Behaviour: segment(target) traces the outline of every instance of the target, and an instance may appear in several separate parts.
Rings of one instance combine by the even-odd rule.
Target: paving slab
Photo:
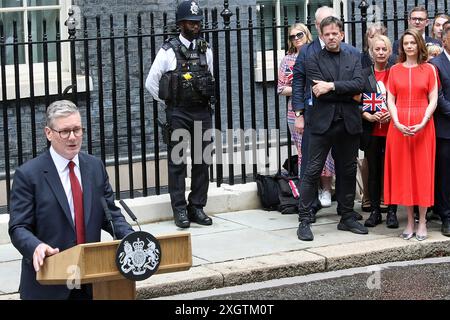
[[[298,225],[298,215],[283,215],[277,211],[249,210],[233,212],[217,214],[216,217],[232,222],[240,224],[255,229],[266,231],[284,229],[288,228],[292,228]]]
[[[192,237],[192,246],[193,254],[200,258],[213,262],[220,262],[278,253],[284,251],[298,250],[303,249],[309,246],[295,238],[290,239],[278,236],[272,233],[249,228],[247,229],[237,230],[226,232],[196,236]]]
[[[18,260],[22,259],[22,257],[19,251],[10,243],[6,244],[0,245],[0,262],[4,262]]]
[[[17,261],[3,262],[0,263],[0,294],[6,294],[17,293],[18,291],[20,280],[21,260],[15,260]]]
[[[396,231],[387,231],[391,229],[384,230],[380,230],[380,232],[371,231],[366,235],[355,234],[348,231],[337,230],[337,222],[330,224],[325,224],[319,225],[313,224],[311,229],[314,235],[314,241],[300,241],[297,237],[297,228],[273,231],[272,234],[285,238],[297,241],[303,243],[305,248],[314,248],[333,245],[364,241],[389,237],[390,235]]]
[[[141,226],[143,231],[146,231],[150,233],[155,236],[159,235],[175,233],[180,232],[187,232],[191,233],[191,236],[220,233],[234,230],[245,229],[247,228],[247,226],[220,218],[216,216],[212,216],[213,224],[210,226],[203,226],[196,223],[191,223],[190,228],[182,229],[177,227],[172,220],[143,225]],[[139,228],[134,227],[135,231]]]

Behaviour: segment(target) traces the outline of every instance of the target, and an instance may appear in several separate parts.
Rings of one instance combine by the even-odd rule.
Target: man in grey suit
[[[443,38],[444,51],[438,56],[430,61],[438,70],[442,88],[439,92],[438,103],[434,118],[436,134],[437,139],[436,144],[435,187],[435,199],[434,212],[440,215],[442,222],[441,233],[446,236],[450,236],[450,171],[447,166],[450,162],[450,22],[446,22],[443,27]]]
[[[299,218],[300,222],[297,233],[299,240],[310,241],[314,239],[310,226],[310,208],[314,200],[317,183],[328,153],[331,149],[335,161],[336,175],[340,182],[336,187],[341,189],[336,191],[339,211],[341,218],[337,229],[349,231],[360,234],[368,234],[367,228],[357,222],[356,213],[353,209],[354,203],[356,183],[356,162],[359,145],[359,138],[362,131],[362,123],[357,97],[363,90],[364,81],[362,77],[360,57],[341,49],[341,43],[344,37],[343,24],[338,18],[331,16],[322,20],[320,26],[322,37],[326,47],[317,54],[308,57],[306,61],[306,75],[312,83],[312,102],[310,128],[311,132],[307,165],[300,188]]]
[[[46,137],[51,143],[49,150],[24,164],[15,171],[11,194],[9,233],[13,244],[23,256],[21,277],[19,290],[21,299],[92,299],[92,289],[90,285],[83,285],[79,288],[72,289],[64,285],[40,285],[36,279],[36,274],[43,265],[45,258],[82,243],[99,242],[101,238],[101,228],[113,234],[112,228],[105,216],[101,201],[104,197],[110,210],[116,237],[121,238],[134,231],[124,218],[120,210],[114,203],[114,195],[104,166],[101,160],[80,151],[83,132],[80,114],[77,107],[70,101],[63,100],[52,103],[47,110]]]

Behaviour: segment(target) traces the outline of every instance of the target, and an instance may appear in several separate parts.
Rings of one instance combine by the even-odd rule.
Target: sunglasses
[[[290,41],[294,41],[296,39],[302,39],[305,35],[305,33],[301,31],[294,35],[290,35],[289,38]]]

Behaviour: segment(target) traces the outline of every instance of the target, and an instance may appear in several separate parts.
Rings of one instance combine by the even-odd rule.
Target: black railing
[[[48,39],[46,22],[44,20],[42,39],[32,38],[31,21],[27,25],[29,37],[23,42],[19,41],[17,23],[12,26],[12,34],[5,34],[5,27],[0,20],[1,100],[3,133],[0,142],[4,157],[0,159],[1,182],[9,200],[11,180],[16,167],[39,154],[48,144],[43,134],[46,107],[54,100],[64,98],[71,99],[79,105],[86,130],[83,147],[87,152],[99,156],[112,170],[113,185],[117,198],[144,196],[166,192],[166,184],[161,173],[166,157],[166,147],[160,140],[157,119],[164,117],[163,110],[145,89],[146,75],[163,41],[177,33],[172,14],[142,13],[136,16],[125,15],[121,18],[86,17],[76,22],[72,11],[66,23],[69,39],[61,39],[59,21],[55,23],[56,39]],[[258,173],[267,170],[268,159],[259,164],[255,158],[260,147],[265,157],[273,156],[275,146],[275,167],[279,169],[282,163],[280,145],[290,145],[290,137],[286,122],[286,102],[275,93],[278,73],[279,50],[286,49],[289,25],[300,20],[300,13],[304,10],[298,6],[280,8],[281,19],[277,20],[275,8],[253,7],[229,8],[228,1],[224,1],[224,8],[205,9],[203,35],[213,48],[217,96],[214,117],[215,128],[221,132],[225,127],[229,133],[215,137],[215,164],[211,168],[211,181],[215,181],[219,187],[223,183],[246,183]],[[408,10],[418,1],[383,1],[348,1],[348,12],[344,14],[344,2],[340,5],[348,42],[361,49],[367,24],[376,19],[386,24],[390,39],[396,39],[406,26]],[[448,12],[448,0],[435,2],[425,4],[431,13]],[[43,53],[42,71],[37,71],[33,53],[40,48]],[[313,31],[313,7],[310,2],[304,22]],[[27,53],[28,65],[23,69],[19,57],[21,51]],[[56,61],[49,61],[49,50],[56,49]],[[256,134],[257,129],[265,129],[262,137]],[[276,133],[274,140],[268,133],[273,129]],[[23,89],[24,81],[28,89]]]

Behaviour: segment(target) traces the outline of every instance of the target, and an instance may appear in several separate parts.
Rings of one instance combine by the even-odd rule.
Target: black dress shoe
[[[357,212],[355,211],[353,211],[353,214],[357,221],[358,220],[362,220],[363,218],[363,216]],[[340,212],[336,213],[340,216],[342,215]]]
[[[311,230],[309,221],[306,219],[301,221],[300,221],[297,232],[298,239],[304,241],[311,241],[315,238],[314,237]]]
[[[397,217],[396,212],[390,209],[389,208],[386,219],[386,224],[387,228],[397,228],[399,227],[399,223]]]
[[[372,211],[368,219],[365,221],[364,226],[369,227],[374,227],[382,222],[382,216],[380,210],[381,209],[376,209]]]
[[[182,209],[184,210],[178,210],[174,212],[174,219],[176,226],[178,226],[180,228],[189,228],[190,226],[190,222],[187,214],[186,209]]]
[[[337,227],[338,230],[346,231],[350,231],[357,234],[368,234],[368,229],[356,220],[354,216],[350,218],[346,219],[341,219]]]
[[[442,223],[441,232],[444,236],[450,237],[450,221],[446,221]]]
[[[203,209],[204,208],[199,208],[191,206],[188,206],[188,215],[189,219],[191,222],[195,222],[201,225],[212,225],[212,219],[206,215]]]

